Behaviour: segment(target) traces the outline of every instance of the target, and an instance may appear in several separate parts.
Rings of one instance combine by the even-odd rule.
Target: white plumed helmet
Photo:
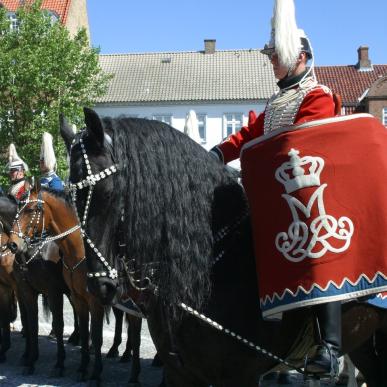
[[[9,161],[6,167],[7,167],[8,171],[10,171],[14,169],[28,171],[28,165],[21,159],[17,153],[15,145],[13,143],[9,145],[8,154],[8,159]]]
[[[56,168],[56,159],[54,150],[53,145],[53,138],[51,134],[47,132],[43,133],[41,148],[40,156],[40,160],[48,170],[49,171],[54,171]]]
[[[270,40],[261,51],[262,54],[270,55],[274,52],[276,53],[281,64],[289,68],[293,68],[301,52],[305,52],[309,59],[313,58],[313,54],[309,39],[308,39],[303,30],[298,28],[296,21],[294,0],[275,0],[273,15],[271,22],[272,27]]]

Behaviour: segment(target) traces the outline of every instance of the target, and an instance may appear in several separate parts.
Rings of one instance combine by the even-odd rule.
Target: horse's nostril
[[[14,242],[10,242],[9,244],[8,242],[8,247],[13,254],[15,254],[17,252],[18,248],[17,244]]]

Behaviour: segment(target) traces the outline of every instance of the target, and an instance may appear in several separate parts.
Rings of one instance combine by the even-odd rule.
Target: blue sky
[[[225,50],[234,49],[262,48],[269,38],[273,0],[194,0],[190,1],[180,0],[87,0],[89,21],[93,46],[100,47],[102,53],[193,51],[203,50],[203,39],[216,39],[217,49]],[[357,60],[357,48],[361,45],[370,46],[369,55],[373,64],[387,64],[387,0],[295,0],[298,27],[304,29],[313,45],[317,65],[340,65],[355,64]]]

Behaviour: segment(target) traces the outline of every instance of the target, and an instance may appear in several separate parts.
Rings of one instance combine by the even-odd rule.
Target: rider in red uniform
[[[256,117],[250,114],[249,125],[241,128],[239,132],[231,135],[220,144],[212,148],[210,152],[225,164],[239,157],[243,145],[256,137],[264,135],[276,129],[313,120],[333,117],[335,113],[335,103],[331,91],[325,86],[318,84],[314,73],[312,48],[308,39],[302,30],[297,29],[293,0],[276,0],[272,22],[272,32],[270,41],[261,52],[269,57],[272,65],[274,74],[278,81],[279,91],[272,96],[267,103],[265,110]],[[338,364],[337,359],[341,346],[341,302],[330,302],[312,307],[315,317],[318,336],[316,350],[308,359],[306,367],[308,372],[321,375],[328,374],[333,375],[338,373]],[[308,60],[312,60],[311,66],[307,68]]]

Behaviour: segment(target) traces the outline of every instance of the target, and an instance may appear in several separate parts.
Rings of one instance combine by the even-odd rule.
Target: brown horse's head
[[[25,193],[23,197],[14,221],[8,245],[13,254],[20,252],[26,252],[30,243],[43,233],[45,227],[48,223],[48,218],[50,215],[50,211],[43,211],[43,200],[40,194],[40,185],[38,181],[33,185],[30,181],[26,180],[25,185]]]
[[[4,268],[7,273],[11,273],[13,270],[13,265],[15,258],[14,254],[9,250],[8,245],[9,237],[7,233],[6,233],[2,222],[0,220],[0,266]]]

